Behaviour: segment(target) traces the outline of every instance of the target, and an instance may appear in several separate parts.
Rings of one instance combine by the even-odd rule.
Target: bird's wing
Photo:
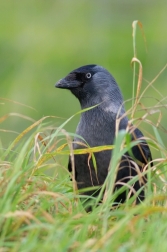
[[[68,167],[68,171],[71,172],[72,172],[72,168],[71,159],[69,155]]]
[[[132,152],[135,158],[144,164],[147,164],[149,161],[152,167],[153,166],[152,157],[150,149],[146,141],[147,140],[142,139],[140,143],[132,148]],[[143,134],[141,132],[137,127],[132,134],[132,140],[137,140],[143,137]]]

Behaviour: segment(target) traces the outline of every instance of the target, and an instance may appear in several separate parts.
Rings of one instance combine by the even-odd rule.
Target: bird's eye
[[[90,74],[92,73],[86,73],[86,78],[89,79],[90,79],[92,75]]]

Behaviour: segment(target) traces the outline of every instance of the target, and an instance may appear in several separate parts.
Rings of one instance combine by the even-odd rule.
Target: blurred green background
[[[138,57],[141,61],[143,65],[143,77],[151,82],[154,78],[167,63],[167,1],[157,1],[151,0],[143,1],[131,0],[127,1],[119,0],[115,1],[103,0],[104,1],[96,0],[89,1],[83,0],[71,0],[67,1],[59,0],[21,0],[6,0],[0,2],[0,97],[3,98],[0,102],[0,118],[8,113],[19,113],[37,120],[44,116],[53,115],[64,118],[68,118],[80,109],[78,101],[68,91],[55,89],[54,84],[72,70],[80,66],[93,63],[101,65],[108,69],[116,79],[126,100],[132,98],[132,88],[133,72],[130,63],[133,56],[132,37],[132,22],[139,19],[142,22],[147,42],[147,51],[140,30],[137,31],[137,47]],[[11,116],[1,123],[1,129],[0,133],[3,146],[7,146],[16,136],[32,123],[22,118],[15,116]],[[154,89],[149,88],[143,100],[144,106],[154,106],[162,98]],[[166,97],[167,68],[153,85]],[[79,117],[75,117],[70,124],[67,125],[66,129],[74,133]],[[162,125],[167,129],[167,110],[162,108]],[[59,125],[66,119],[58,119],[54,120],[50,120],[50,124]],[[34,108],[34,109],[6,100],[7,99],[21,103]],[[167,134],[161,132],[164,138],[167,144]],[[143,81],[143,89],[149,84],[145,81]],[[8,130],[18,132],[14,133],[4,132],[4,130]],[[126,107],[129,108],[132,103],[127,103]]]

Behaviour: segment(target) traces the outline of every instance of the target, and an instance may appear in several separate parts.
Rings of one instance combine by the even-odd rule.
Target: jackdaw
[[[90,147],[102,146],[107,145],[112,145],[114,141],[116,130],[116,119],[121,118],[118,128],[119,130],[128,129],[129,121],[125,113],[122,94],[114,78],[107,70],[100,66],[94,64],[83,66],[70,72],[67,76],[56,83],[55,87],[65,89],[69,89],[78,99],[82,109],[85,109],[94,106],[93,108],[82,113],[79,123],[76,130],[76,134],[82,137],[87,142]],[[115,189],[116,191],[124,184],[137,175],[141,178],[141,173],[152,159],[150,150],[146,142],[143,138],[143,135],[139,129],[133,126],[134,130],[131,133],[131,141],[142,139],[139,144],[132,148],[122,156],[116,178]],[[84,154],[74,155],[75,173],[75,177],[78,189],[83,189],[88,187],[99,186],[103,185],[108,173],[109,164],[112,157],[112,150],[106,150],[95,153],[94,154],[97,166],[97,171],[95,171],[92,159],[90,159],[89,154]],[[138,179],[133,185],[131,196],[135,194],[138,190],[136,202],[137,204],[144,199],[144,185],[146,181],[143,175],[143,179]],[[83,147],[81,138],[75,136],[73,144],[73,149],[82,149]],[[127,191],[124,191],[117,197],[115,201],[121,203],[125,202],[127,195]],[[99,191],[86,190],[84,194],[97,196]],[[68,169],[71,173],[72,170],[72,166],[70,158],[69,159]]]

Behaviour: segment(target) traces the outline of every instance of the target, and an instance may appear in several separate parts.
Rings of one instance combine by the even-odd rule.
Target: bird
[[[116,123],[120,118],[118,129],[118,131],[127,130],[129,123],[133,129],[130,134],[131,141],[139,140],[139,143],[131,148],[131,151],[127,151],[121,158],[117,172],[114,190],[115,191],[122,187],[122,184],[127,184],[129,180],[136,176],[139,176],[139,171],[142,173],[152,159],[151,151],[142,133],[138,128],[131,124],[126,114],[123,97],[120,89],[116,81],[110,72],[101,66],[94,64],[90,64],[78,68],[72,71],[65,77],[59,80],[55,85],[56,88],[67,89],[78,99],[82,110],[85,110],[81,115],[80,120],[76,129],[76,134],[73,140],[73,148],[74,150],[86,148],[85,143],[90,147],[113,145],[116,137]],[[104,183],[107,177],[109,170],[109,166],[112,159],[113,150],[104,150],[94,153],[94,156],[96,161],[97,171],[95,169],[93,161],[89,154],[74,154],[75,177],[79,191],[85,191],[85,192],[80,193],[89,197],[97,197],[99,194],[98,186],[101,187]],[[143,176],[142,182],[139,178],[133,185],[133,189],[132,197],[137,192],[136,204],[138,204],[145,199],[144,187],[146,183],[146,176]],[[127,198],[127,192],[125,190],[119,194],[115,200],[116,203],[124,203]],[[72,162],[69,156],[68,170],[72,173]],[[89,206],[85,209],[91,211],[93,207]],[[92,189],[96,187],[96,191]]]

